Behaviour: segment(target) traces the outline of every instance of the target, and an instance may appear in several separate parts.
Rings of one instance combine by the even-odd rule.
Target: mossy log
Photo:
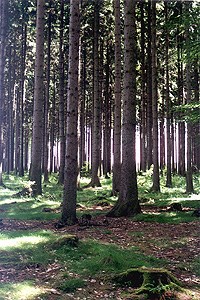
[[[135,289],[135,294],[143,294],[148,296],[148,299],[158,299],[168,291],[180,290],[181,286],[180,282],[168,271],[164,269],[141,268],[134,268],[128,270],[113,277],[113,282],[117,283],[118,285],[123,286],[131,287]]]
[[[51,244],[51,248],[53,249],[57,249],[61,247],[66,245],[69,246],[73,247],[77,247],[79,242],[79,238],[77,236],[73,235],[62,235],[64,236],[60,237],[55,241]]]

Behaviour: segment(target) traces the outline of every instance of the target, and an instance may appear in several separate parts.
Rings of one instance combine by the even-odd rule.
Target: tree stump
[[[121,286],[130,287],[134,288],[135,290],[134,294],[137,295],[143,294],[150,299],[166,299],[162,298],[165,293],[169,291],[181,290],[181,285],[179,281],[168,271],[164,269],[141,268],[133,268],[119,274],[113,277],[113,282],[114,282]]]

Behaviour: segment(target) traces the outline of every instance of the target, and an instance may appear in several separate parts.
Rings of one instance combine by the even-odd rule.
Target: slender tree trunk
[[[152,0],[152,91],[153,119],[153,167],[154,165],[153,172],[153,183],[152,190],[155,191],[160,191],[159,167],[158,158],[158,105],[157,84],[157,66],[156,39],[156,2]]]
[[[187,125],[187,154],[186,152],[187,158],[187,162],[186,181],[186,192],[189,193],[193,193],[194,191],[193,185],[192,166],[192,138],[193,128],[191,122],[188,122]],[[187,24],[186,29],[186,44],[187,50],[186,48],[187,54],[186,73],[186,89],[187,103],[191,103],[191,99],[192,95],[191,90],[191,65],[190,44],[190,40],[189,33],[190,35],[189,28],[189,24]],[[185,9],[186,7],[187,12],[187,16],[189,16],[189,13],[190,3],[187,3]]]
[[[114,155],[113,160],[114,158],[113,165],[113,173],[112,190],[113,194],[114,194],[119,191],[120,187],[121,169],[121,76],[121,31],[120,8],[120,0],[115,0],[114,6],[115,12],[114,10],[115,18],[115,82],[114,91],[115,95],[114,106],[114,143],[113,148]]]
[[[34,194],[37,195],[42,193],[42,172],[41,168],[42,156],[42,150],[43,138],[41,132],[43,132],[43,110],[44,106],[43,83],[43,77],[44,55],[44,23],[45,1],[43,0],[37,0],[37,10],[36,33],[36,49],[35,72],[34,95],[34,97],[33,125],[32,146],[31,160],[30,180],[34,182]]]
[[[140,2],[141,18],[141,107],[140,111],[141,111],[140,115],[141,119],[140,130],[140,142],[141,146],[140,155],[140,168],[144,173],[146,170],[147,165],[146,148],[146,85],[145,60],[145,30],[144,9],[144,2],[142,1]]]
[[[152,42],[152,35],[151,16],[151,3],[152,2],[148,1],[148,36],[147,55],[147,166],[149,170],[152,164],[153,164],[152,151],[153,140],[152,139],[152,126],[153,128],[152,119],[152,66],[152,56],[151,52],[152,52],[151,46]]]
[[[166,107],[167,113],[166,117],[167,137],[167,173],[166,186],[168,187],[172,187],[172,177],[171,158],[171,143],[172,145],[171,136],[171,114],[170,109],[171,111],[171,105],[169,91],[169,35],[168,28],[166,28],[165,47],[166,47],[165,51],[166,51],[165,55],[166,75]],[[165,2],[165,20],[166,24],[168,20],[168,4],[169,3]]]
[[[178,25],[177,34],[177,55],[178,75],[178,83],[177,81],[178,87],[178,105],[182,105],[183,103],[183,73],[182,52],[182,36],[180,33],[180,29]],[[182,176],[185,176],[185,124],[182,120],[178,124],[178,174]],[[182,16],[182,2],[178,2],[180,16]],[[181,119],[181,113],[179,113],[179,119]]]
[[[92,142],[92,176],[90,185],[94,187],[95,186],[101,186],[98,174],[99,169],[100,165],[100,151],[101,147],[100,143],[101,139],[101,105],[100,101],[99,84],[99,13],[101,1],[97,0],[95,0],[94,15],[94,70],[94,89],[93,112],[93,119]]]
[[[121,180],[120,192],[118,200],[113,208],[108,214],[108,216],[112,217],[131,216],[141,212],[141,210],[138,199],[137,177],[136,172],[135,142],[136,120],[136,35],[135,12],[136,1],[130,0],[125,0],[124,3],[124,72],[123,85],[124,89],[123,94],[123,112],[122,135],[122,157]]]
[[[46,73],[45,99],[44,108],[44,142],[43,153],[44,157],[43,162],[44,182],[48,182],[49,178],[48,170],[49,150],[49,107],[50,87],[50,74],[51,54],[51,18],[52,20],[51,11],[51,7],[52,3],[50,0],[50,11],[48,17],[48,24],[47,43],[47,54]]]
[[[78,122],[78,113],[79,97],[78,86],[79,52],[79,44],[80,22],[79,1],[75,0],[70,0],[70,15],[69,38],[69,52],[68,89],[67,110],[66,149],[65,171],[64,182],[64,195],[63,200],[62,221],[70,225],[76,223],[76,199],[77,187],[78,165],[77,153],[78,151],[78,134],[77,130]]]
[[[65,118],[64,97],[64,58],[63,49],[64,23],[63,19],[64,17],[64,0],[60,0],[60,27],[59,48],[59,129],[60,149],[60,160],[59,179],[59,183],[62,184],[64,183],[64,176],[65,156]]]

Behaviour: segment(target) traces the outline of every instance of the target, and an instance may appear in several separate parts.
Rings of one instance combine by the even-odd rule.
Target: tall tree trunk
[[[77,154],[78,150],[78,134],[77,130],[78,120],[78,109],[79,99],[78,86],[79,52],[79,44],[80,22],[79,1],[75,0],[70,0],[70,15],[69,38],[69,53],[68,88],[67,111],[66,148],[65,172],[64,181],[64,193],[63,202],[62,217],[62,221],[70,225],[76,223],[76,200],[77,186],[78,164]]]
[[[48,182],[49,178],[48,169],[49,149],[49,107],[50,87],[50,74],[51,54],[51,22],[52,16],[51,9],[52,3],[50,0],[50,9],[49,13],[48,18],[47,47],[47,54],[46,73],[45,99],[44,106],[44,140],[43,155],[44,157],[43,162],[44,182]]]
[[[187,157],[187,161],[186,180],[186,192],[189,193],[193,193],[194,191],[193,185],[192,168],[192,137],[193,129],[190,120],[187,124],[187,151],[186,153]],[[191,103],[191,99],[192,95],[191,90],[191,64],[190,45],[189,28],[189,24],[187,24],[186,27],[186,54],[187,58],[186,69],[186,91],[187,103]],[[185,5],[185,9],[187,10],[187,16],[189,17],[190,2]]]
[[[36,33],[36,48],[35,71],[34,94],[33,126],[32,145],[31,161],[30,180],[34,182],[34,194],[37,195],[42,193],[42,172],[41,168],[42,156],[42,150],[43,138],[41,132],[43,132],[43,112],[44,104],[43,81],[44,56],[44,23],[45,1],[43,0],[37,0],[37,10]]]
[[[140,116],[141,120],[140,129],[140,145],[141,143],[140,152],[140,168],[144,173],[146,170],[147,165],[146,148],[146,82],[145,61],[145,30],[144,9],[144,2],[140,1],[141,21],[141,101]]]
[[[152,119],[152,66],[152,57],[151,53],[152,51],[151,47],[152,39],[152,35],[151,16],[151,3],[152,2],[148,1],[148,36],[147,55],[147,166],[149,170],[153,162],[152,153],[152,147],[153,143],[152,136],[152,126],[153,128]]]
[[[171,111],[171,105],[169,91],[169,35],[168,28],[166,28],[165,47],[166,47],[165,51],[166,51],[165,55],[166,75],[166,109],[167,113],[166,117],[167,137],[167,173],[166,186],[168,187],[172,187],[172,177],[171,158],[171,114],[170,109]],[[165,2],[165,21],[167,25],[168,19],[168,4],[169,3]]]
[[[121,180],[120,192],[118,200],[113,208],[108,214],[108,216],[112,217],[131,216],[141,212],[141,210],[138,199],[137,177],[136,172],[135,142],[136,120],[136,35],[135,12],[136,1],[130,0],[125,0],[124,3],[124,72],[123,85],[124,89],[123,94],[123,112],[122,135],[122,157]]]
[[[101,186],[98,174],[99,169],[100,165],[100,152],[101,144],[100,146],[101,136],[101,105],[100,101],[99,84],[99,12],[100,8],[101,0],[95,0],[94,15],[94,70],[94,89],[93,112],[93,119],[92,142],[92,176],[90,185],[94,187],[95,186]]]
[[[63,21],[64,15],[64,0],[60,0],[60,26],[59,47],[59,129],[60,149],[60,160],[59,179],[59,183],[62,184],[64,183],[64,176],[65,156],[65,121],[64,94],[64,61],[63,46],[63,42],[64,30],[63,32],[64,26],[64,19]]]
[[[152,108],[153,122],[153,173],[153,182],[152,191],[160,191],[159,167],[158,156],[158,105],[157,84],[157,67],[156,38],[156,2],[152,0],[152,102],[153,110]]]
[[[121,169],[121,76],[122,78],[121,71],[121,31],[120,8],[120,0],[115,0],[114,4],[115,26],[115,82],[114,91],[115,95],[114,106],[114,137],[113,135],[114,141],[113,150],[114,154],[113,161],[113,171],[112,190],[113,194],[114,194],[119,191],[120,187]]]
[[[183,73],[182,52],[182,36],[180,32],[181,29],[179,27],[181,26],[178,26],[177,31],[177,58],[178,76],[177,80],[178,90],[178,105],[182,105],[183,103]],[[185,176],[185,124],[182,120],[178,124],[178,174],[182,176]],[[180,17],[182,17],[182,2],[179,2],[178,5],[179,9]],[[181,113],[179,113],[179,119],[181,119]]]

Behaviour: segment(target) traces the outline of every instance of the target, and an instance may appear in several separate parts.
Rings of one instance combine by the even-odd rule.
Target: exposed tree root
[[[179,281],[168,271],[164,269],[139,268],[133,268],[135,269],[130,269],[125,272],[121,273],[118,275],[114,276],[113,281],[117,283],[118,285],[123,286],[131,287],[135,289],[135,295],[143,295],[149,299],[168,299],[164,297],[166,293],[174,291],[181,290],[181,285]]]

